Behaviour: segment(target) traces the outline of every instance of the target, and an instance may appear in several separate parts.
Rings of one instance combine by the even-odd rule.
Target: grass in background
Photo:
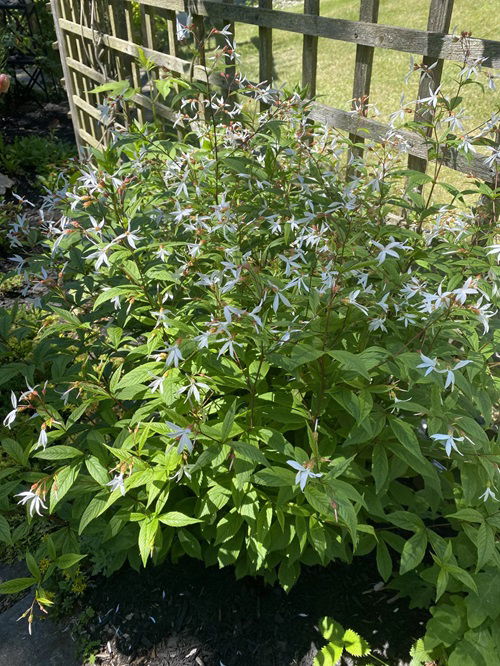
[[[317,101],[344,110],[351,110],[352,91],[356,48],[355,44],[321,38],[318,41]],[[401,95],[404,91],[406,103],[417,99],[419,80],[418,72],[412,75],[406,85],[404,79],[409,69],[410,54],[375,47],[370,100],[380,112],[379,121],[387,122],[389,114],[399,108]],[[273,29],[274,84],[292,86],[301,83],[302,53],[302,35]],[[459,34],[463,31],[471,31],[474,38],[499,39],[500,21],[497,14],[491,12],[484,3],[467,0],[455,0],[450,32]],[[379,23],[425,30],[430,2],[419,0],[380,0]],[[499,93],[487,89],[484,94],[477,85],[468,85],[461,92],[469,118],[465,126],[471,128],[475,127],[500,108]],[[237,51],[241,57],[241,69],[248,78],[255,81],[259,80],[258,27],[237,23],[235,32]],[[321,0],[320,9],[321,16],[353,20],[359,20],[359,0]],[[442,81],[443,90],[452,94],[457,87],[453,82],[460,68],[459,63],[445,62]],[[466,187],[467,175],[442,166],[441,179],[460,188]],[[303,12],[303,2],[275,0],[274,8],[299,13]],[[420,63],[423,56],[415,55],[415,62]],[[439,199],[439,187],[432,198]],[[472,206],[476,199],[469,198]]]
[[[351,102],[356,44],[320,38],[318,52],[317,98],[319,102],[341,109],[349,110]],[[406,86],[403,80],[409,68],[410,54],[376,48],[375,53],[371,89],[371,101],[381,113],[381,120],[386,120],[389,113],[399,108],[400,97],[403,90],[407,101],[415,100],[418,89],[418,73],[414,74]],[[302,48],[302,36],[291,32],[273,30],[273,40],[275,83],[292,86],[301,82]],[[456,0],[451,26],[458,34],[463,30],[471,31],[473,36],[494,39],[499,39],[500,23],[483,3],[469,0]],[[429,3],[421,0],[380,0],[379,23],[425,30]],[[252,80],[258,80],[258,27],[237,23],[235,33],[238,52],[241,56],[242,70]],[[490,91],[483,95],[477,86],[467,86],[464,92],[464,105],[468,110],[473,124],[485,119],[498,108],[499,97]],[[353,20],[358,20],[359,2],[351,0],[321,0],[320,11],[322,16]],[[446,62],[444,67],[443,88],[448,89],[458,70],[457,63]],[[303,12],[303,2],[276,2],[275,8],[297,13]],[[416,56],[415,61],[420,63],[421,57]]]

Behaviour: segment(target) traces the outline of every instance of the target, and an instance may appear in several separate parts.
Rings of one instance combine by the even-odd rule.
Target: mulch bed
[[[288,595],[278,586],[266,586],[260,579],[246,578],[236,582],[233,569],[206,568],[200,562],[185,558],[175,565],[169,563],[157,568],[151,567],[138,573],[127,567],[106,580],[98,581],[83,603],[96,611],[95,620],[87,626],[83,642],[96,641],[102,646],[96,663],[106,666],[138,665],[149,666],[311,666],[315,655],[325,642],[317,630],[317,622],[326,615],[357,631],[369,641],[376,654],[384,657],[392,665],[408,663],[411,644],[422,634],[428,614],[418,609],[410,610],[406,601],[382,586],[374,564],[368,556],[349,564],[334,564],[325,568],[317,567],[305,568],[296,585]]]
[[[39,102],[28,99],[4,110],[0,117],[0,132],[8,142],[17,137],[35,135],[46,135],[51,132],[58,139],[72,143],[76,141],[71,120],[68,116],[69,106],[66,100],[55,102]]]

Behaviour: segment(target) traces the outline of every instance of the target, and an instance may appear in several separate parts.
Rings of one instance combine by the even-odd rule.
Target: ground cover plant
[[[154,125],[123,127],[120,109],[127,97],[126,83],[107,86],[116,95],[106,110],[111,144],[82,166],[76,186],[46,199],[45,254],[18,261],[19,272],[49,288],[40,301],[43,318],[31,360],[0,370],[27,383],[10,394],[1,443],[10,465],[1,469],[0,539],[11,540],[9,513],[16,502],[26,505],[28,520],[46,520],[52,529],[26,561],[32,576],[2,584],[4,594],[36,585],[36,601],[26,612],[31,626],[35,604],[45,609],[54,604],[54,574],[87,564],[93,573],[111,574],[127,561],[134,567],[187,556],[234,569],[237,576],[261,576],[290,590],[303,567],[375,553],[380,576],[432,614],[413,663],[432,659],[455,666],[497,664],[499,652],[498,466],[500,453],[493,409],[499,392],[495,386],[499,249],[494,213],[497,190],[480,182],[468,188],[485,199],[478,214],[456,208],[464,193],[445,183],[446,200],[430,204],[441,171],[438,165],[429,176],[396,168],[404,146],[395,133],[378,151],[376,168],[344,157],[350,142],[307,121],[307,104],[297,91],[288,93],[241,82],[240,93],[270,106],[264,111],[181,80],[162,79],[157,93],[172,100],[176,86],[182,87],[177,125],[184,139],[172,139]],[[461,73],[452,94],[436,93],[424,102],[437,111],[431,148],[437,154],[444,145],[466,153],[481,145],[492,169],[499,161],[493,137],[499,118],[489,118],[470,135],[458,137],[449,126],[460,105],[460,90],[475,73]]]

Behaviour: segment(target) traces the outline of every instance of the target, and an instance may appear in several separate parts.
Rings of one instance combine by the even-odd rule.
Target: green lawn
[[[356,48],[354,44],[320,38],[318,57],[318,101],[343,109],[349,110],[352,92],[355,52]],[[371,93],[371,100],[381,112],[381,119],[386,118],[388,114],[398,108],[401,94],[404,90],[406,100],[410,101],[416,98],[418,86],[418,75],[414,74],[406,86],[403,79],[409,68],[410,54],[376,48],[375,52]],[[468,0],[455,0],[452,28],[459,33],[463,30],[471,31],[474,36],[500,40],[500,22],[493,9],[483,2]],[[302,35],[276,30],[273,33],[274,66],[276,78],[275,83],[293,85],[301,81]],[[427,22],[427,13],[430,2],[422,0],[380,0],[379,23],[425,29]],[[238,23],[235,32],[243,72],[252,80],[258,80],[258,27]],[[482,94],[478,86],[467,86],[465,93],[465,102],[473,124],[485,118],[498,107],[499,98],[497,93]],[[321,16],[358,20],[359,0],[321,0]],[[303,2],[280,3],[276,0],[275,8],[298,13],[303,11]],[[444,73],[444,88],[450,84],[458,69],[455,63],[446,63]]]

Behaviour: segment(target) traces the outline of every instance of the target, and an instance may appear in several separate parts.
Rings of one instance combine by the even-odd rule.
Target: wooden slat
[[[318,36],[304,35],[303,39],[302,54],[302,88],[306,90],[309,98],[313,98],[316,94],[317,68]],[[320,11],[320,0],[304,0],[304,14],[318,16]]]
[[[156,49],[156,37],[155,18],[156,14],[155,9],[149,5],[141,5],[140,9],[141,13],[141,27],[142,43],[151,49]]]
[[[90,116],[94,118],[98,121],[100,121],[100,117],[101,115],[97,108],[96,108],[77,95],[75,94],[73,97],[73,103],[77,106]]]
[[[177,57],[143,48],[144,55],[152,60],[158,65],[172,70],[178,73],[188,75],[192,68],[192,63]],[[139,45],[108,35],[102,35],[102,40],[104,45],[119,52],[127,54],[135,58],[139,57]],[[88,28],[64,19],[60,19],[59,24],[62,30],[69,33],[81,34],[88,39],[91,35],[92,31]],[[194,78],[201,81],[207,81],[207,76],[204,68],[196,65],[193,69]],[[219,77],[215,75],[210,78],[217,85],[221,85],[222,81]]]
[[[374,52],[374,47],[366,46],[358,44],[356,50],[355,65],[353,87],[353,96],[352,109],[358,109],[361,115],[366,116],[369,100]],[[373,23],[377,23],[379,10],[379,0],[360,0],[360,21]],[[362,149],[354,146],[349,153],[355,157],[361,157],[363,153]],[[364,143],[363,138],[351,134],[350,139],[358,143]]]
[[[99,72],[74,60],[69,58],[67,62],[68,67],[82,73],[87,77],[92,79],[98,83],[105,83],[105,77]],[[157,102],[155,104],[158,114],[171,122],[175,122],[176,118],[176,114],[174,110],[161,103]],[[98,119],[100,118],[100,114],[94,107],[74,94],[74,100],[76,105],[85,110]],[[133,96],[132,100],[150,111],[152,110],[152,101],[145,95],[139,93]],[[95,113],[90,113],[89,108],[94,109]]]
[[[62,50],[64,49],[66,53],[78,60],[82,60],[83,58],[80,41],[76,35],[68,35],[64,34]],[[92,121],[79,109],[77,111],[77,123],[78,127],[87,131],[93,131]],[[68,4],[67,0],[58,0],[59,14],[61,18],[71,18],[73,15],[73,10]],[[85,89],[85,81],[83,77],[75,72],[72,77],[72,86],[75,91]]]
[[[184,12],[186,9],[185,0],[137,0],[138,4],[145,5],[153,7],[160,9],[168,10],[180,12]]]
[[[236,73],[236,63],[234,57],[227,56],[225,60],[225,74],[227,81],[228,85],[225,89],[225,93],[229,91],[233,84]],[[231,34],[231,38],[229,40],[231,44],[233,51],[235,47],[235,34],[236,24],[225,17],[223,21],[224,25],[229,25],[228,29]],[[234,0],[222,0],[226,4],[233,4]],[[225,37],[224,40],[223,45],[225,45]]]
[[[431,0],[427,27],[428,31],[447,33],[449,29],[453,10],[454,0]],[[418,99],[427,97],[436,90],[439,86],[441,79],[444,61],[440,59],[437,60],[428,56],[424,56],[423,61],[424,68],[435,64],[430,76],[424,72],[421,74],[418,93]],[[434,108],[428,105],[417,105],[414,120],[422,122],[431,122],[435,114]],[[415,156],[410,155],[408,161],[408,168],[423,172],[426,172],[427,161]],[[433,132],[431,127],[426,130],[428,137]]]
[[[78,111],[73,101],[73,97],[75,90],[70,70],[67,64],[68,53],[62,32],[59,26],[60,10],[58,0],[50,0],[51,12],[54,19],[56,33],[61,55],[61,63],[64,75],[66,86],[66,90],[75,132],[75,137],[78,150],[81,152],[82,147],[79,132],[80,124],[79,122]]]
[[[79,130],[79,136],[84,142],[88,144],[94,148],[99,148],[101,147],[99,141],[92,135],[85,130],[81,128]]]
[[[272,84],[273,78],[273,60],[272,37],[272,30],[259,23],[259,82],[265,82],[269,85]],[[273,0],[258,0],[259,11],[268,11],[272,10],[272,4]]]
[[[179,47],[177,38],[176,19],[176,13],[172,10],[165,10],[165,17],[167,20],[168,47],[169,56],[177,57],[179,52]]]
[[[110,13],[111,35],[125,40],[127,36],[127,31],[126,18],[123,9],[123,0],[111,0],[109,8]],[[131,59],[122,53],[116,53],[116,61],[117,79],[122,80],[131,79],[132,74],[131,65]]]
[[[463,62],[463,50],[461,42],[452,35],[443,35],[420,30],[334,18],[321,17],[240,5],[226,5],[220,0],[186,0],[186,9],[192,13],[217,19],[225,17],[234,21],[270,28],[321,37],[369,46],[429,56],[437,58]],[[500,41],[471,38],[467,42],[471,58],[484,57],[483,67],[500,67]],[[165,7],[169,5],[170,0],[165,0]],[[144,4],[149,0],[139,0]]]
[[[135,28],[133,16],[133,8],[131,2],[128,0],[124,0],[123,4],[125,16],[126,32],[126,43],[134,47],[136,43]],[[131,81],[134,88],[142,89],[141,76],[140,68],[135,60],[139,55],[139,51],[137,47],[134,49],[135,53],[121,49],[116,50],[127,53],[135,57],[130,61],[131,75]],[[139,107],[135,112],[140,123],[144,122],[143,110]],[[111,43],[105,44],[112,48]]]
[[[192,25],[193,32],[197,53],[199,65],[205,69],[205,63],[206,65],[205,56],[205,24],[202,16],[196,15],[193,16]]]
[[[93,80],[98,83],[102,84],[106,82],[106,77],[102,73],[87,66],[72,58],[67,58],[66,61],[67,66],[71,69],[79,72],[85,76]]]
[[[353,133],[378,142],[386,142],[389,126],[369,118],[364,118],[355,114],[315,103],[310,114],[311,119],[328,126]],[[494,171],[485,164],[483,159],[476,155],[469,159],[465,156],[452,149],[450,149],[441,161],[444,165],[490,183],[494,177]],[[408,151],[412,154],[427,160],[428,151],[426,140],[418,134],[404,130],[396,132],[409,145]]]

